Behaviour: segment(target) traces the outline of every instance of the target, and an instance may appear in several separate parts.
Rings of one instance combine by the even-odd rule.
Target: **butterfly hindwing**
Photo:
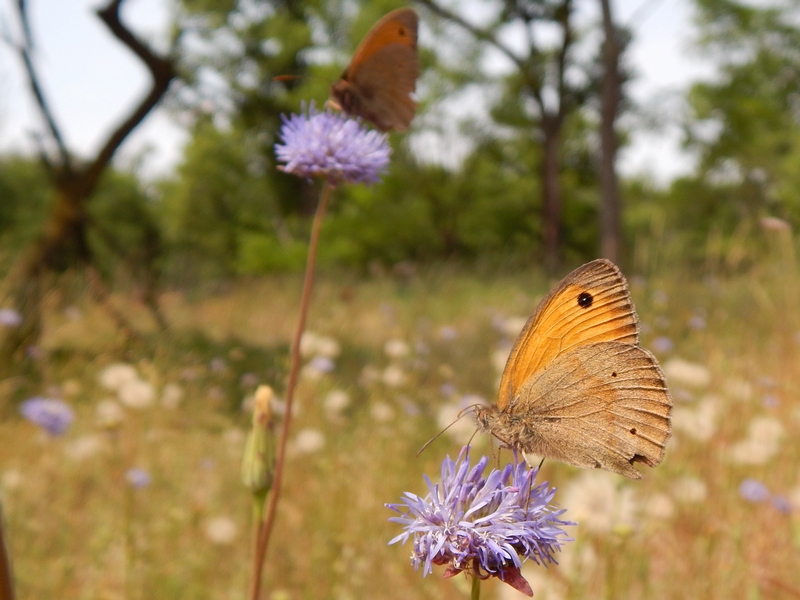
[[[672,402],[661,370],[652,354],[638,346],[617,342],[604,342],[578,347],[558,356],[550,365],[523,385],[516,401],[505,409],[507,420],[525,422],[527,426],[516,433],[512,443],[520,450],[586,468],[603,468],[637,480],[642,475],[631,465],[638,461],[654,468],[663,458],[665,445],[671,434],[670,418]]]

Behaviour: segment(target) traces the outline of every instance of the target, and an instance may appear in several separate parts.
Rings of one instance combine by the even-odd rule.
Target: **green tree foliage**
[[[183,96],[199,115],[178,176],[164,187],[163,211],[172,255],[170,271],[184,277],[201,278],[298,268],[302,265],[309,216],[318,197],[314,187],[284,176],[275,168],[273,150],[280,112],[297,112],[303,99],[315,98],[320,105],[358,40],[381,15],[398,5],[393,2],[340,5],[336,3],[275,6],[252,15],[242,3],[205,2],[185,13],[205,46],[202,53],[187,51],[183,67],[191,74]],[[344,188],[338,192],[325,226],[324,262],[362,267],[376,260],[387,265],[406,260],[470,259],[515,255],[541,259],[543,232],[541,221],[542,189],[538,165],[542,160],[541,142],[530,130],[533,116],[524,116],[514,83],[498,87],[496,75],[490,86],[504,91],[493,105],[514,107],[518,122],[512,126],[506,113],[503,127],[493,127],[487,114],[482,125],[471,120],[461,137],[472,149],[461,164],[446,168],[410,154],[420,143],[408,144],[405,136],[393,136],[397,151],[383,183],[369,188]],[[592,255],[597,244],[595,164],[592,157],[590,120],[577,111],[563,123],[561,193],[565,197],[563,243],[568,259]],[[468,86],[490,81],[477,65],[483,56],[473,38],[458,46],[459,68],[441,68],[432,52],[422,49],[423,62],[429,69],[420,82],[421,113],[418,122],[420,129],[436,128],[438,119],[426,119],[425,106],[444,106],[442,94],[459,94]],[[311,73],[311,77],[288,84],[271,78],[286,73]],[[214,50],[227,37],[239,40],[228,49]],[[222,82],[212,92],[208,80]]]
[[[0,253],[1,258],[0,263],[5,273],[20,250],[36,239],[41,223],[45,220],[49,206],[51,197],[45,171],[40,161],[20,156],[9,155],[0,157]]]
[[[138,177],[133,173],[110,169],[103,176],[87,210],[92,225],[87,239],[96,258],[96,266],[106,275],[139,278],[149,278],[158,273],[158,259],[163,253],[159,220],[154,211],[154,201],[144,190]],[[9,155],[0,158],[0,264],[3,272],[7,272],[22,251],[40,235],[41,224],[49,213],[52,202],[52,193],[43,165],[39,159],[23,156]],[[147,274],[149,267],[154,269],[153,274]]]
[[[698,180],[675,182],[675,199],[683,199],[680,211],[676,211],[680,226],[692,230],[718,228],[730,234],[743,220],[753,224],[758,217],[775,215],[800,225],[800,199],[796,192],[800,179],[800,40],[800,5],[796,2],[754,4],[730,0],[697,0],[699,36],[698,43],[703,50],[712,53],[719,65],[719,75],[714,80],[695,84],[688,95],[691,113],[687,128],[687,147],[699,154]]]

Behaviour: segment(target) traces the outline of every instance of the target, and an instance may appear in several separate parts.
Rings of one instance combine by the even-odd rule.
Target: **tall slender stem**
[[[275,519],[276,510],[280,494],[287,442],[291,422],[294,393],[298,379],[301,359],[300,350],[300,341],[305,328],[314,279],[314,270],[319,234],[323,217],[334,185],[326,180],[323,188],[312,226],[298,321],[291,349],[291,361],[286,392],[285,409],[279,438],[273,485],[264,521],[260,524],[256,544],[249,600],[257,600],[260,593],[263,565]]]
[[[13,574],[11,564],[10,551],[6,545],[4,533],[4,514],[2,508],[2,504],[0,504],[0,598],[7,600],[14,600],[15,596]]]

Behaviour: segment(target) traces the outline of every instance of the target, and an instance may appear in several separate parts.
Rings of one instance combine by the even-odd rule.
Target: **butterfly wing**
[[[346,113],[360,116],[384,131],[394,130],[406,131],[416,112],[416,103],[409,95],[415,91],[416,80],[419,75],[419,64],[416,50],[403,46],[389,45],[379,50],[368,58],[361,69],[355,72],[348,83],[351,97],[350,102],[340,102]]]
[[[413,9],[404,8],[390,12],[378,21],[370,30],[364,38],[354,54],[348,69],[358,68],[367,61],[369,57],[375,54],[388,45],[396,45],[408,47],[416,53],[418,24],[418,15]]]
[[[654,467],[662,461],[665,445],[671,434],[670,422],[672,402],[661,369],[651,353],[637,346],[618,342],[604,342],[576,347],[556,357],[548,366],[522,386],[518,398],[503,411],[495,411],[494,425],[489,427],[497,437],[519,450],[586,468],[602,468],[636,480],[643,475],[632,466],[636,461]]]
[[[558,356],[575,347],[603,342],[616,341],[634,345],[638,343],[638,322],[625,279],[618,267],[606,259],[598,259],[580,267],[567,276],[540,303],[524,327],[511,352],[502,375],[497,401],[498,408],[503,409],[515,400],[522,386],[536,373],[544,368]]]
[[[382,131],[407,129],[416,111],[416,104],[409,95],[415,91],[416,81],[420,73],[417,45],[418,16],[414,10],[406,8],[393,11],[377,22],[362,42],[340,80],[331,86],[331,95],[341,108],[349,114],[357,115],[373,123]]]

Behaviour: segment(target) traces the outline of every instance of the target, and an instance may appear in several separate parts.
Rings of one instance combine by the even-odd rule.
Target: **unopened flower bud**
[[[272,389],[268,386],[259,386],[256,392],[255,399],[252,426],[247,438],[242,463],[242,480],[245,486],[255,494],[267,495],[272,485],[274,475],[275,457],[273,427],[270,405],[273,394]]]

